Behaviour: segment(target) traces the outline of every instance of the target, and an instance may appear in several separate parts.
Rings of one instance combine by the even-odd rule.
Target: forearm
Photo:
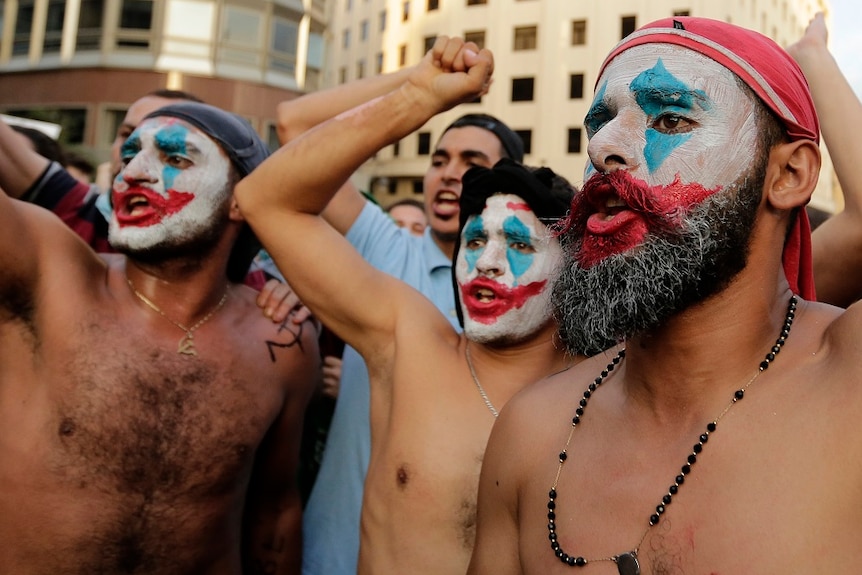
[[[288,504],[280,513],[278,504],[273,503],[266,509],[262,509],[255,517],[247,520],[246,531],[243,535],[244,546],[243,559],[243,574],[248,575],[292,575],[299,574],[301,570],[301,507],[297,496],[295,503]]]
[[[298,98],[280,103],[277,109],[279,141],[283,144],[289,142],[310,129],[341,113],[387,93],[395,89],[404,82],[411,72],[413,68],[403,68],[395,72],[361,79],[332,88],[307,94]]]
[[[25,137],[16,132],[4,122],[0,120],[0,188],[13,198],[20,198],[42,174],[50,162],[34,151],[28,144]]]

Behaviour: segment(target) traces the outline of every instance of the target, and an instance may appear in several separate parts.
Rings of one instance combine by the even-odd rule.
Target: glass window
[[[524,154],[531,154],[532,138],[532,130],[514,130],[516,134],[520,137],[524,145]]]
[[[360,41],[366,41],[368,38],[369,26],[369,22],[366,18],[360,22]]]
[[[349,48],[350,44],[350,29],[345,28],[342,32],[342,48],[346,49]]]
[[[43,44],[43,53],[56,53],[60,52],[66,0],[48,0],[45,34]]]
[[[572,30],[571,45],[584,45],[587,43],[586,34],[586,20],[576,20],[572,22]]]
[[[525,27],[519,27],[515,28],[514,32],[513,51],[533,50],[536,49],[537,43],[537,26],[529,26]]]
[[[125,29],[146,30],[150,30],[152,25],[153,5],[153,0],[123,0],[121,7],[120,22],[120,27]]]
[[[284,72],[290,75],[295,75],[296,60],[298,41],[298,23],[281,17],[274,17],[272,23],[269,65],[270,68]]]
[[[386,28],[387,14],[386,10],[384,10],[379,13],[379,31],[385,31]]]
[[[423,55],[433,48],[433,46],[436,40],[436,35],[434,36],[428,36],[424,38],[423,45]]]
[[[487,0],[467,0],[467,4],[468,6],[473,5],[480,5],[487,4]]]
[[[407,55],[407,45],[402,43],[399,47],[399,66],[402,67],[406,65]]]
[[[383,72],[384,56],[384,52],[378,52],[375,56],[375,74],[380,74]]]
[[[437,0],[427,0],[427,11],[429,12],[434,11],[439,9],[439,1]]]
[[[396,141],[398,142],[393,143],[392,147],[393,149],[393,157],[399,157],[400,155],[400,141]]]
[[[6,113],[10,115],[53,123],[62,126],[58,141],[62,146],[83,144],[84,139],[86,116],[86,110],[77,108],[61,109],[51,108],[53,109],[11,109]]]
[[[102,18],[105,11],[105,4],[104,0],[82,0],[80,10],[76,46],[77,50],[99,50],[102,34]]]
[[[417,154],[420,156],[425,156],[430,155],[431,147],[431,132],[419,132],[417,135]]]
[[[222,23],[221,41],[234,45],[250,48],[260,48],[262,44],[262,16],[257,12],[233,6],[226,6]]]
[[[567,133],[567,153],[574,154],[581,153],[582,133],[582,128],[568,128]]]
[[[569,99],[579,99],[583,98],[584,82],[584,74],[570,74],[570,90]]]
[[[677,10],[673,11],[673,16],[678,17],[685,17],[690,16],[690,11],[688,10]],[[786,4],[785,7],[786,9]]]
[[[407,21],[409,18],[409,13],[410,5],[409,0],[405,0],[402,4],[402,21]]]
[[[25,55],[29,53],[30,41],[34,10],[34,0],[20,0],[18,7],[12,51],[12,55]]]
[[[307,62],[307,67],[314,68],[319,70],[323,68],[324,58],[324,53],[325,45],[323,35],[317,32],[310,32],[308,39]]]
[[[464,33],[464,39],[469,42],[473,42],[481,49],[485,47],[485,33],[484,29],[479,31],[468,31]]]
[[[534,77],[528,77],[526,78],[513,78],[512,83],[512,90],[511,101],[513,102],[526,101],[532,101],[534,98]]]
[[[636,27],[636,16],[621,16],[621,39],[626,37],[635,31]]]
[[[356,78],[359,79],[364,78],[365,76],[366,61],[363,59],[357,60],[357,65]]]

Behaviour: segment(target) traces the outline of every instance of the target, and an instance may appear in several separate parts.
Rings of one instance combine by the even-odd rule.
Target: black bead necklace
[[[561,562],[571,567],[585,567],[589,562],[611,561],[616,564],[620,575],[641,575],[638,559],[638,551],[650,529],[657,524],[685,480],[690,473],[711,433],[715,431],[719,422],[735,403],[743,399],[745,391],[774,360],[786,341],[794,319],[798,300],[793,294],[790,299],[780,335],[752,378],[748,382],[735,392],[731,401],[714,421],[708,424],[705,432],[701,434],[675,479],[649,519],[648,524],[638,543],[632,550],[614,556],[592,559],[570,555],[563,550],[558,540],[556,517],[557,486],[563,466],[567,458],[567,453],[574,431],[579,423],[590,398],[611,372],[618,366],[625,356],[625,349],[621,350],[584,392],[574,415],[569,435],[564,448],[559,455],[559,464],[553,485],[549,491],[548,514],[548,530],[551,549]]]

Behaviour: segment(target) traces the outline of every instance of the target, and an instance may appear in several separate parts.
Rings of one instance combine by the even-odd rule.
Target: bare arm
[[[282,144],[288,143],[314,127],[344,112],[396,89],[407,79],[415,67],[408,67],[393,73],[365,78],[325,90],[307,94],[298,98],[281,102],[277,109],[279,139]],[[322,214],[325,220],[342,234],[346,234],[357,218],[365,205],[366,200],[348,178],[331,200]]]
[[[514,404],[510,401],[494,425],[483,459],[479,488],[476,538],[467,575],[519,575],[521,571],[518,544],[516,468],[520,459],[513,456],[513,447],[523,445],[523,432],[511,421]]]
[[[819,300],[845,307],[862,295],[862,174],[856,165],[862,158],[862,140],[858,137],[862,129],[862,104],[845,78],[827,47],[827,31],[823,13],[818,13],[809,25],[803,37],[787,50],[800,65],[808,80],[821,125],[821,131],[843,191],[845,204],[843,211],[824,222],[813,234],[813,258],[816,289]]]
[[[317,343],[317,331],[308,321],[301,326],[299,345],[294,347],[285,378],[287,382],[287,398],[284,409],[258,451],[253,474],[249,484],[244,521],[243,548],[244,574],[294,575],[301,572],[301,503],[297,481],[303,414],[320,378],[320,354]]]
[[[325,122],[279,150],[237,186],[235,193],[243,214],[300,297],[323,323],[361,352],[382,344],[390,345],[398,313],[409,297],[411,308],[420,296],[405,285],[369,265],[320,215],[336,191],[358,166],[379,149],[415,130],[436,114],[464,101],[470,101],[487,90],[494,63],[490,52],[466,50],[462,41],[441,37],[406,82],[388,94]]]
[[[9,196],[13,198],[20,198],[31,186],[45,170],[50,162],[32,149],[28,142],[26,137],[16,132],[4,122],[0,120],[0,188]]]

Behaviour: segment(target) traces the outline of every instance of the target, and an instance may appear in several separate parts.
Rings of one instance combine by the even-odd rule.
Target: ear
[[[765,183],[767,187],[767,197],[770,204],[777,209],[788,210],[805,205],[809,200],[816,186],[819,177],[821,161],[820,150],[816,143],[810,140],[799,140],[792,142],[776,145],[770,152],[768,175]]]
[[[241,212],[237,201],[235,195],[231,195],[229,211],[229,217],[230,221],[234,221],[243,222],[245,221],[244,217]]]

